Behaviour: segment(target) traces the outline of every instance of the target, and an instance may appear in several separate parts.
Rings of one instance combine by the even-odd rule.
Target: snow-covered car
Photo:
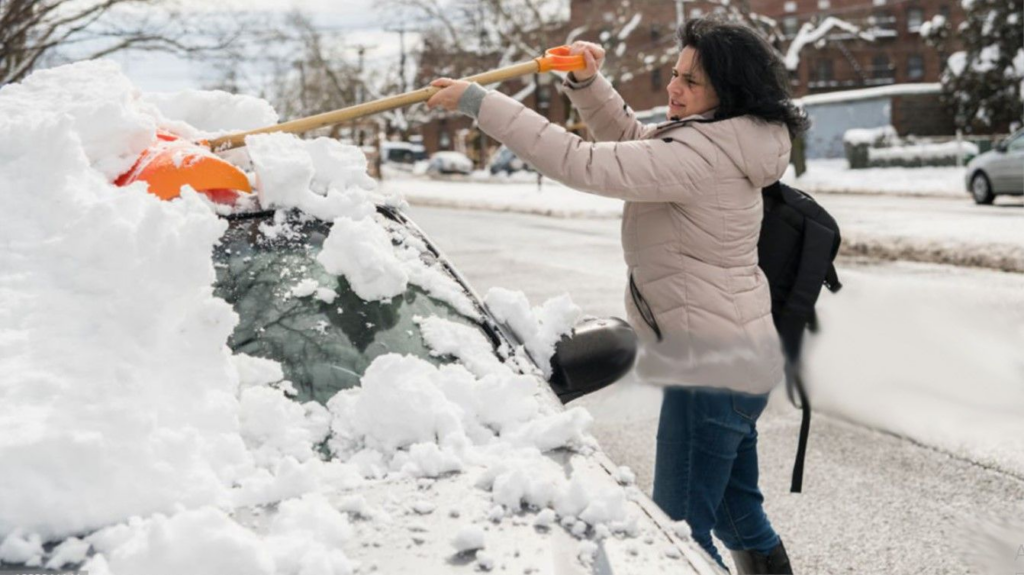
[[[998,143],[994,148],[975,157],[967,165],[965,180],[966,188],[977,204],[991,204],[998,195],[1024,196],[1024,130],[1020,130]]]
[[[341,391],[359,386],[376,357],[396,353],[412,355],[439,366],[459,362],[470,366],[498,362],[521,365],[523,374],[551,373],[547,385],[539,385],[544,410],[561,411],[561,404],[615,381],[631,367],[636,349],[635,335],[626,322],[613,318],[592,318],[578,323],[572,333],[560,340],[547,371],[508,323],[522,325],[526,318],[489,294],[486,304],[419,228],[398,210],[378,205],[378,213],[397,244],[413,245],[427,265],[441,265],[473,304],[473,313],[466,313],[415,286],[388,302],[367,302],[316,263],[331,224],[312,219],[286,234],[266,239],[260,232],[274,221],[274,212],[235,217],[218,250],[218,294],[233,305],[242,318],[229,342],[234,352],[276,360],[282,366],[285,379],[294,384],[295,400],[327,404]],[[393,548],[381,554],[381,527],[370,522],[354,524],[357,533],[345,550],[347,556],[384,572],[451,573],[472,568],[514,572],[603,573],[716,572],[715,563],[694,545],[678,536],[677,527],[645,496],[635,489],[631,472],[618,467],[596,449],[583,456],[562,448],[546,452],[546,460],[570,471],[590,493],[626,488],[628,505],[635,512],[636,524],[596,527],[578,519],[563,521],[551,512],[531,513],[527,506],[495,504],[486,497],[475,496],[488,481],[500,482],[503,476],[478,478],[462,473],[444,473],[425,482],[412,477],[354,490],[370,508],[387,508],[388,501],[402,501],[401,512],[415,518],[404,525],[392,525],[383,534]],[[526,468],[512,473],[519,477],[489,489],[508,489],[515,500],[531,489]],[[465,527],[468,517],[487,517],[482,528]],[[453,547],[472,551],[486,539],[486,546],[478,554],[453,552]],[[409,422],[371,413],[396,427]],[[595,529],[605,535],[598,543],[588,542]],[[288,271],[299,269],[306,275],[299,283]]]
[[[302,139],[282,132],[249,135],[245,148],[221,156],[255,186],[253,194],[233,194],[233,207],[185,185],[163,200],[146,181],[118,184],[165,130],[195,140],[276,123],[278,114],[264,100],[218,92],[190,91],[153,97],[142,94],[111,61],[95,60],[42,71],[0,90],[0,308],[0,550],[0,569],[85,571],[92,575],[281,575],[498,571],[545,573],[715,573],[715,563],[688,538],[686,523],[671,523],[636,486],[633,474],[610,463],[589,431],[589,412],[561,402],[616,379],[632,362],[634,334],[616,319],[586,319],[566,294],[533,308],[522,293],[493,287],[481,300],[401,211],[406,203],[368,176],[364,152],[328,138]]]
[[[481,571],[537,573],[720,573],[715,564],[689,537],[685,523],[675,524],[635,486],[631,471],[615,465],[593,445],[561,446],[589,416],[564,411],[561,404],[615,381],[633,366],[637,338],[627,323],[614,318],[586,318],[557,343],[549,367],[544,352],[518,335],[516,329],[530,331],[530,313],[511,292],[490,293],[482,300],[420,229],[397,209],[378,204],[377,218],[397,247],[410,249],[425,266],[443,271],[461,293],[409,285],[405,292],[386,301],[368,301],[344,278],[328,272],[322,262],[333,224],[297,213],[258,211],[228,215],[229,226],[215,250],[216,295],[230,303],[240,318],[229,341],[231,351],[253,363],[243,370],[243,387],[275,386],[252,412],[266,419],[256,423],[271,443],[306,430],[283,427],[270,394],[283,390],[308,417],[333,413],[333,438],[318,446],[326,458],[340,451],[380,480],[279,503],[244,505],[232,510],[232,523],[272,539],[279,531],[311,529],[308,521],[324,521],[345,559],[321,557],[331,567],[323,573],[342,573],[359,564],[368,572],[440,574]],[[524,399],[537,399],[539,412],[549,414],[548,421],[506,440],[531,447],[525,456],[495,441],[498,458],[470,474],[470,463],[430,443],[409,443],[439,433],[445,426],[430,424],[452,404],[432,398],[424,387],[446,386],[439,378],[460,379],[485,388],[478,398],[462,398],[461,408],[492,412],[478,420],[497,429],[533,408]],[[359,455],[367,451],[352,447],[356,429],[397,446],[401,465]],[[35,567],[66,555],[79,560],[55,563],[65,570],[81,567],[83,562],[58,541],[44,546],[12,536],[9,546],[37,547]],[[162,525],[167,551],[184,544],[181,529],[195,529],[199,537],[217,519],[208,513],[187,517],[194,525]],[[116,529],[81,534],[66,541],[100,548],[119,536]],[[365,389],[347,408],[337,408],[346,391],[372,385],[373,400]],[[362,427],[338,421],[339,414],[363,419]],[[454,383],[445,392],[457,397],[471,392]],[[356,517],[347,524],[325,508]],[[264,362],[281,366],[267,377]],[[549,307],[556,316],[564,312],[564,303]],[[0,567],[30,567],[24,563],[0,563]],[[215,539],[212,548],[229,543]],[[7,552],[8,561],[22,550]],[[523,387],[538,393],[522,395]]]
[[[488,169],[492,175],[496,175],[500,173],[511,174],[524,170],[531,171],[534,169],[519,158],[506,146],[502,145],[494,155],[488,165]]]
[[[430,158],[428,165],[428,172],[432,173],[447,174],[462,174],[467,175],[472,173],[474,167],[473,161],[464,154],[452,151],[441,151],[433,154]]]

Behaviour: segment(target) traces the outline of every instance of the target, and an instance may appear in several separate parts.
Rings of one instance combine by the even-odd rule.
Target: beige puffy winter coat
[[[768,281],[758,266],[757,245],[763,212],[761,188],[779,179],[789,163],[791,143],[785,125],[759,121],[747,116],[699,124],[697,116],[650,126],[640,123],[609,82],[599,74],[589,85],[566,82],[567,93],[598,143],[587,142],[497,91],[489,92],[481,102],[478,118],[481,130],[503,143],[544,175],[582,191],[625,200],[622,224],[622,243],[628,270],[638,292],[635,297],[626,281],[626,318],[642,338],[636,373],[645,380],[664,385],[720,387],[763,394],[783,380],[783,362],[778,336],[771,318]],[[640,311],[646,303],[663,337],[660,342]]]

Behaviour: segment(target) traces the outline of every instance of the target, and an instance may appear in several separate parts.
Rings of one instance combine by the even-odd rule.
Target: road
[[[994,538],[976,536],[997,517],[1024,517],[1024,432],[1024,366],[1017,357],[1024,340],[1024,275],[944,266],[843,260],[839,271],[848,286],[837,295],[823,294],[820,304],[823,332],[807,371],[810,381],[826,382],[814,390],[814,414],[802,495],[787,492],[799,428],[799,413],[778,389],[758,425],[762,478],[768,515],[783,538],[799,573],[1016,573],[1024,568],[1008,550],[977,552]],[[588,314],[624,317],[624,267],[615,219],[565,219],[523,214],[413,207],[408,211],[482,294],[493,285],[523,290],[534,305],[566,291]],[[650,492],[660,391],[627,379],[577,402],[595,415],[594,434],[612,459],[635,470],[640,486]],[[1024,528],[1020,525],[992,531],[1008,545],[1024,544]],[[1001,560],[999,571],[982,560]],[[890,357],[893,346],[900,348],[901,356]]]
[[[961,197],[945,198],[850,194],[819,194],[815,197],[841,224],[845,254],[870,256],[875,259],[900,260],[984,267],[1007,271],[1024,272],[1024,202],[1018,197],[999,197],[994,206],[975,206],[966,193]],[[401,193],[412,205],[477,209],[546,215],[595,218],[618,218],[621,213],[620,200],[580,193],[548,179],[540,192],[535,182],[504,183],[500,180],[418,179],[385,179],[381,185],[384,190]]]

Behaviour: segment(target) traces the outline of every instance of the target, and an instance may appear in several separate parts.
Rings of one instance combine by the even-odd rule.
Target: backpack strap
[[[824,282],[825,287],[833,293],[837,292],[843,287],[839,279],[834,264],[830,264]]]
[[[811,408],[804,387],[799,366],[794,364],[791,369],[787,369],[787,391],[794,387],[800,398],[802,414],[798,445],[791,482],[791,493],[800,493],[802,489],[802,483],[805,457],[811,417]],[[792,396],[790,392],[790,398],[792,401]]]
[[[779,316],[778,328],[787,357],[787,395],[795,406],[793,391],[799,396],[802,413],[798,447],[792,475],[791,492],[801,493],[805,456],[811,418],[811,408],[802,379],[799,358],[803,331],[807,327],[818,325],[814,307],[822,285],[832,279],[835,286],[840,286],[834,266],[831,262],[832,248],[836,235],[833,231],[809,218],[805,219],[804,238],[796,279]]]

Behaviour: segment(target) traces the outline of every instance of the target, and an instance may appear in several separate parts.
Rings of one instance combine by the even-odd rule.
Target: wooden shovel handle
[[[426,101],[442,88],[426,87],[417,90],[364,103],[255,130],[223,136],[209,141],[212,151],[221,151],[245,146],[244,137],[255,134],[279,132],[300,133],[335,124]],[[509,79],[539,72],[541,68],[540,57],[538,59],[502,68],[463,78],[463,80],[484,85],[501,82]]]

